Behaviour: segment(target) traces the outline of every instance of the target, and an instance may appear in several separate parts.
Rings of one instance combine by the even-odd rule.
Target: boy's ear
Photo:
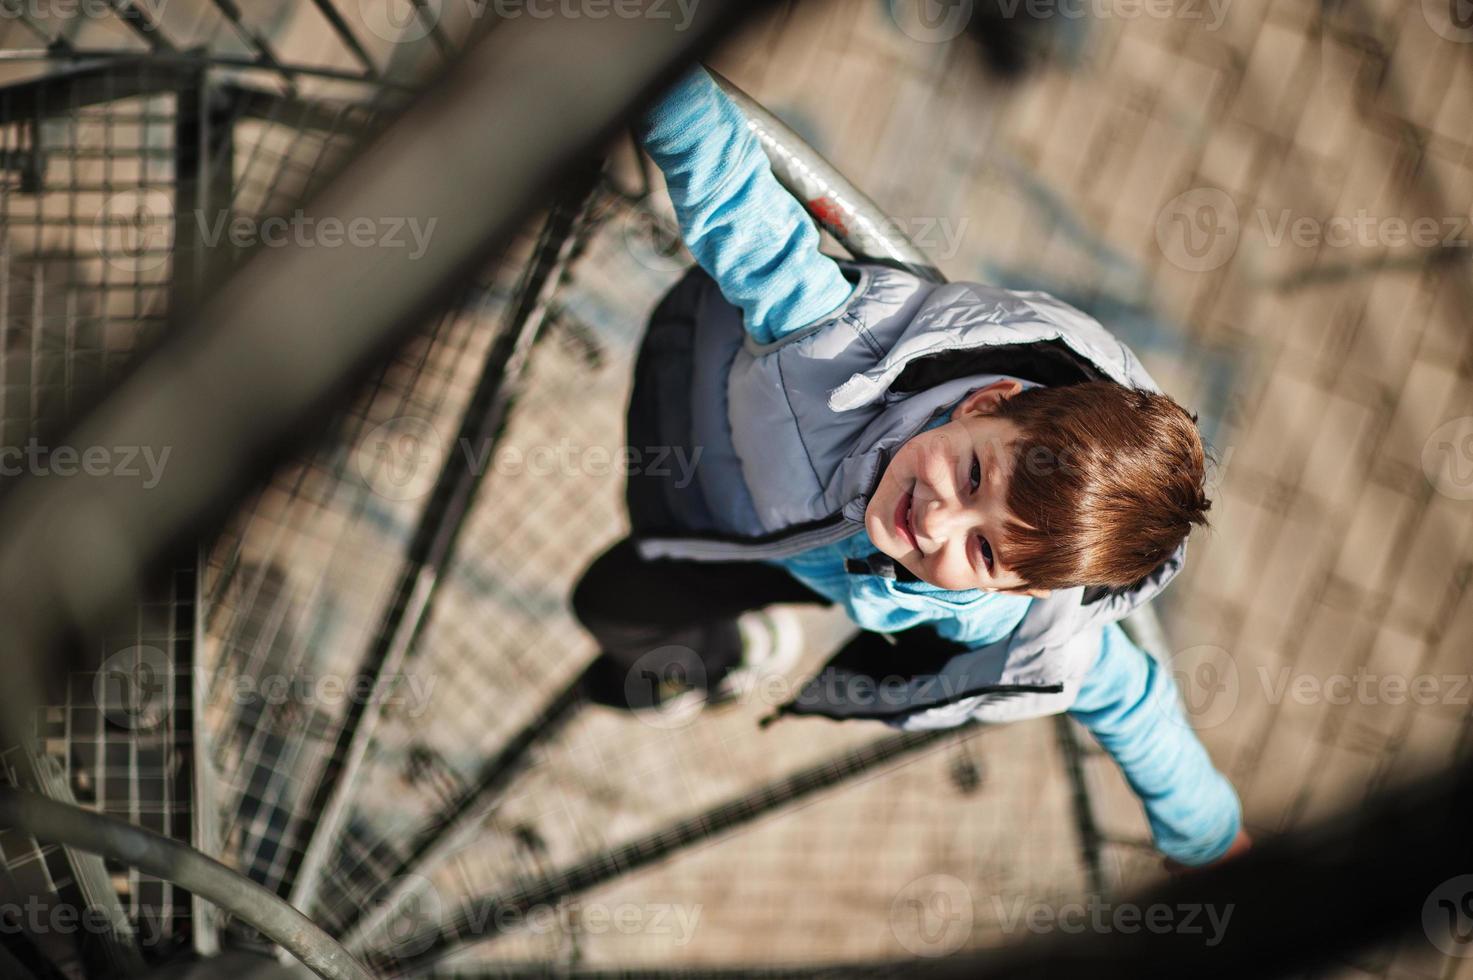
[[[1022,384],[1014,379],[1003,379],[973,391],[953,410],[952,421],[967,416],[975,416],[989,414],[1003,401],[1014,396],[1023,390]]]

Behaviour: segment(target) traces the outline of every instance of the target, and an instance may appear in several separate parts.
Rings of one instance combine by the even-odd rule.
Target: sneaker
[[[743,644],[742,657],[738,665],[730,670],[717,686],[713,703],[728,701],[749,694],[768,677],[784,675],[801,660],[804,639],[800,618],[791,608],[777,606],[744,614],[736,620]]]

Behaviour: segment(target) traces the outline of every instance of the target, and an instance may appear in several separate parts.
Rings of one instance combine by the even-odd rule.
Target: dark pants
[[[581,679],[584,692],[594,702],[627,709],[650,707],[686,688],[713,690],[741,658],[741,637],[735,621],[740,614],[776,603],[833,604],[778,567],[759,562],[709,562],[640,558],[632,541],[625,539],[612,546],[586,570],[571,596],[574,614],[602,648]],[[937,670],[964,647],[938,636],[928,625],[889,635],[861,631],[829,660],[829,668],[900,680],[913,674]]]
[[[671,692],[687,687],[713,689],[740,660],[741,642],[736,620],[740,614],[775,603],[831,603],[778,567],[758,562],[704,562],[668,559],[646,560],[639,556],[632,541],[625,539],[612,546],[586,569],[572,596],[573,613],[600,645],[602,652],[585,673],[582,683],[591,701],[623,708],[651,707]]]

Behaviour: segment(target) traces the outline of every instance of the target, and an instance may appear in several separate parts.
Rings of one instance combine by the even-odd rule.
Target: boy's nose
[[[952,506],[938,500],[926,501],[920,508],[913,509],[913,524],[920,537],[932,542],[939,542],[947,540],[965,515],[961,508]]]

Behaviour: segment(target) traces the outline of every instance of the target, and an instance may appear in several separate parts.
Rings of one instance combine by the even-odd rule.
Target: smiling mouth
[[[904,493],[898,502],[893,518],[893,523],[898,534],[913,549],[918,548],[918,543],[915,535],[910,526],[910,515],[913,498],[913,493]]]

